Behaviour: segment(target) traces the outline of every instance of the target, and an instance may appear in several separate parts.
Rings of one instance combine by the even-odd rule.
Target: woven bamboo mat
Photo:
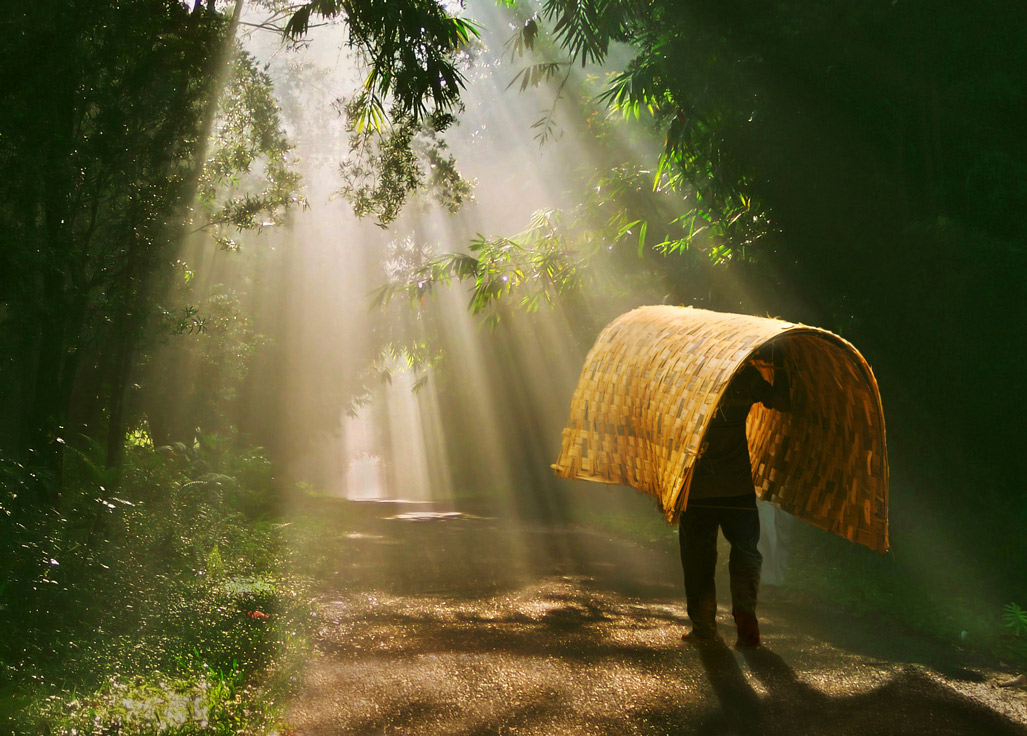
[[[868,364],[851,344],[828,331],[773,319],[681,307],[651,306],[627,312],[605,328],[588,355],[571,402],[570,417],[554,471],[561,477],[631,486],[653,497],[669,522],[675,523],[687,504],[691,474],[708,425],[729,382],[759,348],[771,342],[782,347],[791,384],[791,411],[774,411],[757,404],[748,416],[747,431],[755,485],[760,498],[818,527],[882,552],[888,549],[888,470],[883,411],[877,383]],[[772,380],[771,364],[755,363],[767,379]]]

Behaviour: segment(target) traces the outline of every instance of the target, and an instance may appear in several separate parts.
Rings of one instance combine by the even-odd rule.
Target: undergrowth
[[[48,508],[35,501],[37,479],[31,471],[13,462],[0,462],[0,574],[0,629],[11,634],[0,638],[3,687],[0,691],[0,724],[14,733],[77,734],[263,734],[283,731],[280,703],[292,685],[290,665],[302,656],[307,608],[304,583],[290,574],[281,526],[276,520],[271,466],[259,451],[242,451],[218,437],[209,437],[201,447],[132,445],[121,472],[110,471],[94,460],[100,453],[68,451],[67,480],[58,509]]]
[[[842,609],[857,615],[878,615],[886,617],[895,625],[976,657],[984,657],[1013,670],[1027,670],[1027,629],[1019,630],[1018,604],[1004,603],[987,578],[969,576],[963,571],[951,571],[945,584],[937,583],[946,571],[924,573],[925,567],[941,564],[918,550],[902,548],[897,555],[881,555],[815,529],[799,525],[790,542],[790,560],[785,585],[788,592],[803,599]]]
[[[663,542],[669,539],[676,539],[676,529],[667,523],[659,514],[649,513],[643,516],[611,513],[601,510],[580,509],[575,515],[575,520],[579,523],[607,532],[615,536],[650,544]]]

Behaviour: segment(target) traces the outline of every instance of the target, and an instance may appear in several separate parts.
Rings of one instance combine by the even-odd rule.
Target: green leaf
[[[1003,616],[1002,618],[1004,627],[1016,636],[1022,637],[1027,636],[1027,611],[1016,604],[1011,602],[1007,604],[1003,607]]]

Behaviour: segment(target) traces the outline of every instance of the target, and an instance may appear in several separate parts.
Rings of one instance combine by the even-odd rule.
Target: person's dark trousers
[[[757,547],[760,536],[759,519],[754,495],[697,500],[687,506],[680,519],[679,537],[688,615],[692,621],[694,633],[699,636],[712,636],[716,630],[716,590],[714,577],[717,559],[717,534],[720,529],[731,546],[729,561],[732,607],[736,620],[740,617],[754,621],[762,559]]]

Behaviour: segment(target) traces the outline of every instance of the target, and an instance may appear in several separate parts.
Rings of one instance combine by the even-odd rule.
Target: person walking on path
[[[754,356],[755,361],[769,358],[773,369],[772,384],[766,380],[751,360],[730,382],[707,430],[693,474],[686,507],[679,520],[679,540],[688,615],[693,629],[681,637],[689,642],[716,639],[716,596],[715,579],[718,531],[722,531],[730,546],[729,569],[733,617],[737,628],[737,647],[758,647],[761,643],[756,607],[762,562],[757,546],[760,538],[760,526],[746,432],[746,419],[753,405],[758,402],[771,409],[785,411],[790,409],[789,384],[780,347],[768,346]]]

